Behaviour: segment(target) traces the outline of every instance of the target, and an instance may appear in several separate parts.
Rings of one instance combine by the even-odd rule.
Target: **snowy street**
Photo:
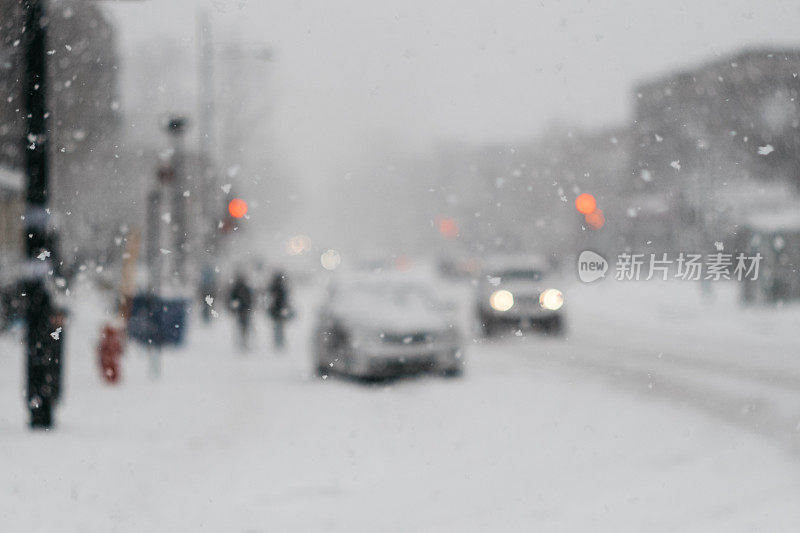
[[[231,318],[225,313],[207,330],[193,320],[189,347],[164,354],[162,379],[147,379],[147,359],[139,346],[128,345],[121,386],[103,385],[96,367],[94,346],[101,321],[102,300],[84,285],[75,300],[93,304],[76,306],[68,338],[67,391],[56,431],[29,432],[22,403],[23,350],[9,336],[0,338],[0,467],[4,479],[0,523],[6,531],[449,531],[795,531],[800,519],[800,464],[796,438],[800,412],[800,375],[789,365],[795,355],[791,329],[800,309],[740,309],[722,285],[711,302],[702,301],[694,284],[622,284],[607,280],[603,285],[574,287],[569,296],[567,339],[546,339],[534,334],[470,343],[466,375],[459,379],[422,377],[369,385],[333,377],[324,381],[312,376],[308,347],[311,307],[304,307],[290,329],[288,353],[272,354],[263,315],[257,329],[257,348],[244,355],[233,349]],[[316,288],[298,289],[298,300],[312,303]],[[50,502],[47,513],[38,507],[41,500]]]
[[[312,0],[269,2],[238,0],[0,0],[0,533],[291,532],[796,533],[800,531],[800,16],[796,0],[708,2],[644,0],[615,5],[590,0],[539,2]]]

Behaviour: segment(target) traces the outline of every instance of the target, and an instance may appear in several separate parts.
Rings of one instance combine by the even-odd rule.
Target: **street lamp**
[[[181,115],[176,115],[169,118],[166,125],[166,129],[172,140],[172,154],[171,165],[173,176],[172,185],[172,217],[174,224],[174,242],[175,250],[174,261],[173,280],[182,285],[185,281],[185,263],[187,252],[186,248],[188,239],[187,230],[187,204],[188,198],[184,195],[186,184],[186,178],[184,166],[184,154],[183,137],[189,121]]]

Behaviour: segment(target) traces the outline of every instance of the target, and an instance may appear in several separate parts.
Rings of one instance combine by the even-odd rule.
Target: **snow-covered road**
[[[800,523],[800,463],[797,446],[800,399],[798,308],[741,310],[723,286],[712,303],[699,300],[695,287],[676,284],[616,284],[610,280],[599,285],[575,287],[568,292],[569,332],[567,339],[545,339],[532,335],[470,345],[467,374],[461,379],[417,378],[370,386],[334,378],[323,381],[311,377],[307,346],[309,320],[292,324],[289,353],[279,356],[269,351],[265,324],[260,323],[258,349],[244,355],[231,350],[231,325],[224,315],[210,330],[193,323],[188,347],[165,355],[162,379],[147,379],[147,361],[140,349],[128,349],[121,386],[102,385],[95,366],[94,346],[102,317],[98,297],[85,289],[68,330],[67,398],[57,414],[58,428],[49,434],[28,432],[21,398],[22,352],[14,338],[0,338],[0,531],[499,531],[772,531],[796,531]]]

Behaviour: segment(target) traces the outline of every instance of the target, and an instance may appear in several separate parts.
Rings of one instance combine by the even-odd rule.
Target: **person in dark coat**
[[[284,329],[284,322],[290,318],[292,314],[288,299],[288,292],[285,273],[278,271],[273,276],[272,280],[268,288],[268,315],[273,322],[274,330],[274,342],[275,348],[279,350],[283,348],[285,344]]]
[[[240,345],[241,349],[247,349],[250,330],[250,322],[253,303],[253,298],[252,291],[248,284],[243,274],[237,273],[230,291],[228,299],[228,307],[236,316],[239,331]]]

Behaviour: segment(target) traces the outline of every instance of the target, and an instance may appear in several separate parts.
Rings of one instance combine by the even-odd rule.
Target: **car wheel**
[[[463,368],[459,366],[446,369],[441,372],[442,377],[449,379],[458,378],[463,376]]]
[[[330,366],[325,364],[318,363],[316,367],[316,375],[321,378],[323,378],[327,377],[330,373]]]

